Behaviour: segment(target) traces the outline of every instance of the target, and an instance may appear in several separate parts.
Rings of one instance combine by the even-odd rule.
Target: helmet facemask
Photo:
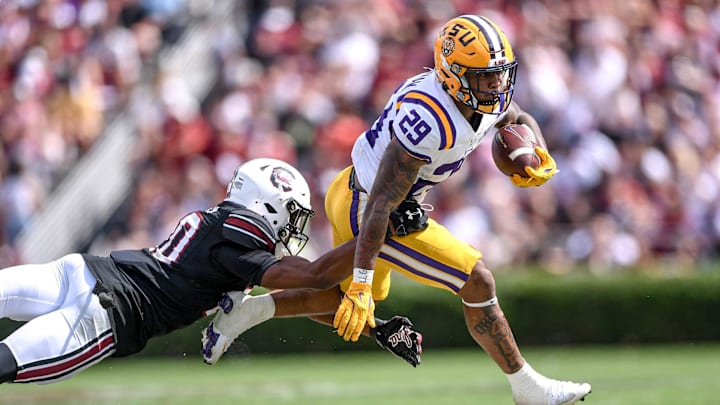
[[[473,69],[466,69],[460,80],[463,95],[465,100],[464,104],[470,107],[477,112],[487,114],[500,114],[507,110],[512,99],[517,69],[517,61],[513,63],[495,68]],[[486,75],[495,75],[500,74],[500,85],[496,91],[481,89],[479,85],[484,80]]]
[[[295,199],[290,199],[285,206],[289,214],[288,222],[278,230],[278,240],[280,243],[276,249],[276,256],[281,257],[287,255],[298,255],[306,245],[309,239],[305,232],[307,228],[310,219],[314,214],[314,210],[302,207]]]

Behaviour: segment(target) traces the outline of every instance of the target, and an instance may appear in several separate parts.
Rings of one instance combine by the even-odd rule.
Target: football
[[[526,124],[508,124],[498,129],[494,137],[492,144],[492,156],[495,164],[502,173],[508,176],[512,176],[516,173],[522,177],[529,177],[524,169],[527,165],[537,170],[541,162],[541,158],[535,153],[535,148],[538,144],[538,140],[532,130]]]

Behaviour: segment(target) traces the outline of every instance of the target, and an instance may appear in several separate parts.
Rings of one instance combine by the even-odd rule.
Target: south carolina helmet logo
[[[286,169],[281,167],[275,167],[272,171],[270,180],[274,187],[275,187],[283,192],[289,192],[293,189],[292,185],[295,179],[294,175]]]

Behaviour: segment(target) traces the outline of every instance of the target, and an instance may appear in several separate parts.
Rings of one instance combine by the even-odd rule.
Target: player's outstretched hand
[[[389,351],[394,355],[404,360],[415,368],[421,363],[422,344],[422,334],[412,328],[413,324],[407,317],[395,316],[386,321],[380,320],[376,320],[377,325],[373,332],[373,334],[378,344]]]
[[[346,292],[336,312],[333,322],[333,327],[336,328],[338,335],[342,336],[346,342],[350,340],[354,342],[358,340],[367,322],[371,328],[375,326],[375,320],[374,316],[375,304],[372,297],[372,285],[353,281]]]

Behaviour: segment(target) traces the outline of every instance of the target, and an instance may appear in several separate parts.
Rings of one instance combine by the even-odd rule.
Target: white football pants
[[[18,367],[17,378],[12,382],[21,383],[35,382],[42,384],[63,380],[115,353],[115,342],[108,313],[100,304],[98,297],[92,293],[96,280],[79,254],[70,254],[52,262],[40,265],[21,265],[0,270],[0,317],[27,322],[3,340],[15,357]]]

